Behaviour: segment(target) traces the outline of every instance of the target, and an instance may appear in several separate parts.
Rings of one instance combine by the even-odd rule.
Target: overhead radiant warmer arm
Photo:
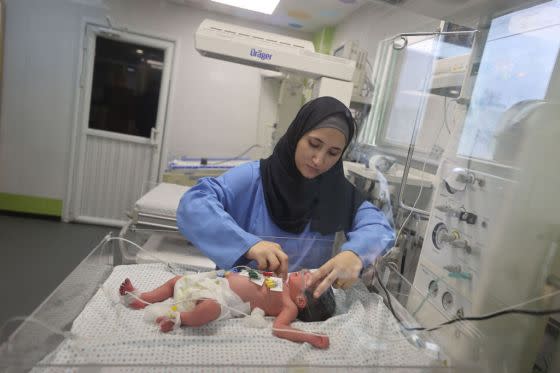
[[[351,83],[355,67],[355,61],[314,52],[314,45],[309,41],[261,31],[206,19],[200,25],[195,34],[195,47],[200,54],[206,56],[270,70],[296,73],[315,78],[326,77]]]

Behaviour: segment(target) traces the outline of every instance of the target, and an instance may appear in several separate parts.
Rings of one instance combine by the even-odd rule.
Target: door
[[[71,176],[72,194],[69,220],[116,226],[122,225],[126,219],[126,214],[148,185],[158,180],[163,134],[165,123],[171,63],[173,56],[173,42],[136,34],[89,25],[86,28],[86,37],[81,82],[81,101],[78,119],[78,140],[74,153],[75,167]]]

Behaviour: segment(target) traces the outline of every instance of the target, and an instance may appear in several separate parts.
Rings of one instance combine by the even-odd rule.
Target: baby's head
[[[311,274],[309,271],[303,270],[299,272],[290,273],[289,282],[291,298],[294,300],[299,310],[297,318],[302,321],[306,322],[317,321],[324,321],[331,317],[334,314],[336,306],[334,295],[332,288],[328,288],[319,298],[314,298],[313,293],[314,289],[306,288],[305,284],[307,283],[308,278]]]
[[[312,289],[305,289],[305,296],[307,301],[305,307],[299,310],[297,318],[302,321],[306,322],[319,321],[324,321],[333,316],[335,311],[336,305],[333,291],[330,287],[318,298],[314,298]]]

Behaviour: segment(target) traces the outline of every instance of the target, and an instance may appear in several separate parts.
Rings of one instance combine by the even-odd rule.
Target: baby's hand
[[[172,319],[166,316],[161,316],[156,319],[156,323],[160,325],[160,330],[165,333],[169,332],[174,329],[175,323],[175,319]]]
[[[327,335],[323,335],[321,336],[317,335],[312,339],[311,344],[315,347],[321,349],[326,349],[329,347],[330,343],[329,337]]]

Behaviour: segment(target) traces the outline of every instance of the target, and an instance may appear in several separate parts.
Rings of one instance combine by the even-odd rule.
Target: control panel
[[[472,298],[479,285],[481,268],[490,243],[493,227],[497,220],[505,196],[514,184],[510,179],[488,174],[465,167],[465,163],[455,157],[444,160],[439,170],[432,208],[414,282],[414,286],[424,298],[413,297],[409,300],[408,309],[414,311],[420,303],[425,303],[427,296],[445,317],[425,315],[424,317],[435,324],[459,315],[472,314],[471,307]]]

